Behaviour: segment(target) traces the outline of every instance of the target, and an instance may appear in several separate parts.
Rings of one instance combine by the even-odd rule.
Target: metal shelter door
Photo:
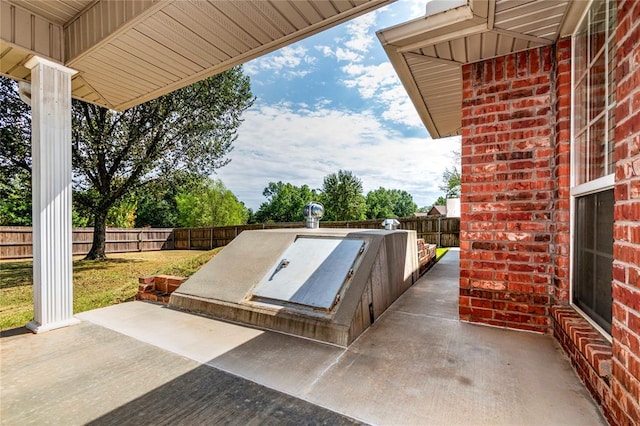
[[[337,297],[344,284],[353,273],[353,266],[359,254],[363,252],[365,241],[356,239],[308,237],[299,237],[294,243],[285,250],[281,258],[271,269],[255,288],[253,292],[253,297],[289,302],[321,309],[330,310],[337,301]]]

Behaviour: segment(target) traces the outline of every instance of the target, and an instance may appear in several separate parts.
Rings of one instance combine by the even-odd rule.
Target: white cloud
[[[350,170],[363,181],[365,193],[381,186],[390,189],[403,189],[412,194],[416,203],[420,206],[431,204],[442,193],[438,188],[444,169],[451,164],[450,151],[456,147],[456,140],[432,140],[426,136],[421,138],[406,138],[384,124],[368,111],[358,113],[328,108],[326,103],[321,101],[310,110],[307,105],[257,105],[245,113],[245,120],[240,129],[239,136],[230,155],[231,163],[218,171],[218,177],[248,206],[256,210],[265,200],[261,193],[269,182],[281,180],[296,185],[306,184],[313,188],[320,188],[324,177],[341,169]]]
[[[362,61],[364,57],[360,54],[353,50],[338,47],[335,52],[335,56],[338,61],[358,62]]]
[[[365,99],[373,100],[379,106],[383,108],[381,118],[410,127],[419,127],[423,125],[405,90],[401,84],[394,69],[388,61],[383,63],[371,65],[351,64],[344,66],[341,70],[348,76],[341,82],[347,87],[357,89],[360,95]]]
[[[412,19],[422,17],[424,17],[426,12],[426,5],[430,0],[425,1],[423,0],[408,0],[407,2],[409,5],[410,14],[408,19]]]
[[[342,81],[348,87],[357,89],[363,98],[367,99],[371,98],[400,85],[397,75],[391,64],[388,62],[372,65],[349,64],[341,69],[350,77]]]
[[[433,0],[400,0],[395,3],[393,3],[378,10],[381,15],[383,14],[387,15],[394,20],[394,24],[404,22],[406,21],[424,17],[426,12],[426,4]]]
[[[313,71],[309,68],[318,61],[315,57],[308,55],[308,49],[302,45],[287,46],[282,48],[276,52],[249,62],[244,65],[245,71],[250,75],[255,75],[262,71],[278,72],[286,74],[289,77],[302,77]]]
[[[331,47],[326,45],[318,45],[314,46],[314,48],[319,51],[326,57],[330,57],[335,56],[335,53]]]
[[[347,48],[360,52],[367,52],[376,40],[370,35],[375,32],[375,30],[377,11],[373,11],[373,12],[363,15],[349,22],[346,26],[347,40],[344,44]]]
[[[361,16],[351,21],[345,25],[344,35],[335,39],[334,42],[341,45],[335,48],[325,45],[317,45],[313,47],[322,53],[326,57],[334,57],[341,62],[360,62],[364,60],[366,54],[370,49],[375,41],[375,37],[371,36],[375,31],[377,11],[374,11]]]
[[[371,59],[369,53],[375,57],[376,53],[371,49],[374,43],[378,43],[375,31],[378,27],[377,19],[379,15],[383,17],[397,10],[387,6],[380,11],[369,13],[355,19],[344,26],[344,35],[334,39],[336,46],[316,45],[315,49],[321,52],[325,57],[334,58],[339,63],[346,63],[337,69],[343,73],[337,78],[345,87],[356,90],[362,99],[369,104],[373,103],[380,112],[380,118],[405,126],[419,128],[423,125],[399,80],[395,71],[386,58],[380,62]],[[413,10],[419,3],[422,10],[420,14],[424,15],[424,0],[403,2],[401,6],[406,15],[408,9],[412,10],[412,14],[417,13]]]

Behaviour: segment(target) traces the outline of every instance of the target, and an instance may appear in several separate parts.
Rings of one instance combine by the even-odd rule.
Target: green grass
[[[74,314],[132,300],[137,292],[138,278],[145,275],[165,274],[189,277],[222,249],[218,248],[210,251],[200,252],[182,250],[133,253],[112,254],[107,261],[87,261],[75,259],[73,263],[74,298]],[[23,326],[33,319],[33,294],[32,261],[0,261],[0,331]]]
[[[444,248],[436,248],[436,262],[440,260],[449,250],[450,249],[446,247]]]

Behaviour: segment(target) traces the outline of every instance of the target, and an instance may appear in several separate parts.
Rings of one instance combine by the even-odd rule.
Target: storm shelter
[[[374,322],[418,277],[417,243],[415,231],[397,230],[365,230],[320,228],[316,229],[301,228],[245,231],[173,293],[170,300],[170,306],[220,319],[301,336],[343,346],[347,346]]]

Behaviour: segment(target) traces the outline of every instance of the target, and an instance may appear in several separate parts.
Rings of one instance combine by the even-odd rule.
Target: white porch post
[[[33,261],[34,319],[26,327],[37,333],[74,324],[80,322],[73,317],[72,247],[72,220],[71,199],[72,195],[71,142],[71,77],[75,71],[45,59],[34,57],[24,65],[31,70],[32,145]]]

